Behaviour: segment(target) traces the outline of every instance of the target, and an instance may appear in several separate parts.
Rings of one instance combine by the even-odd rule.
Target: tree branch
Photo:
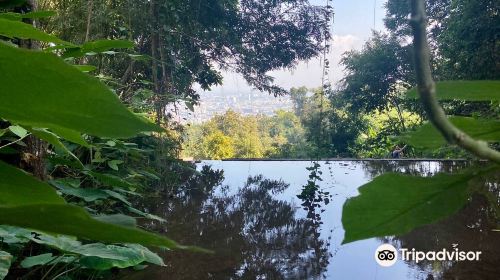
[[[491,149],[486,142],[474,139],[453,125],[447,118],[444,111],[437,101],[436,94],[435,85],[431,74],[429,48],[426,31],[425,0],[410,0],[412,17],[411,22],[414,38],[415,68],[419,95],[425,110],[431,122],[441,133],[448,142],[452,144],[456,144],[479,157],[500,163],[500,152]]]

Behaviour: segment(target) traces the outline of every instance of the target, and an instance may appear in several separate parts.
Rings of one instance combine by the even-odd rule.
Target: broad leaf
[[[150,245],[161,246],[169,248],[187,248],[189,247],[180,246],[173,241],[164,237],[138,229],[119,226],[112,224],[104,223],[92,218],[84,209],[73,205],[61,204],[35,204],[15,207],[8,207],[0,206],[0,223],[10,225],[34,229],[47,232],[54,233],[77,236],[83,238],[105,242],[122,243],[138,243],[146,245]]]
[[[114,170],[118,171],[119,169],[118,165],[123,163],[123,161],[121,160],[112,160],[107,162],[108,166]]]
[[[2,251],[0,249],[0,280],[4,279],[7,275],[11,264],[12,258],[12,254],[11,256],[8,252]]]
[[[82,199],[87,202],[91,202],[100,199],[105,199],[111,196],[103,190],[90,188],[80,188],[74,187],[70,185],[64,180],[53,180],[49,182],[56,187],[61,193],[68,195],[74,196]]]
[[[62,128],[60,127],[54,127],[53,126],[52,131],[61,137],[69,141],[80,145],[86,147],[91,147],[91,145],[87,143],[80,133],[74,130]]]
[[[449,119],[455,126],[474,138],[490,142],[496,142],[500,141],[500,121],[498,120],[475,119],[475,118],[452,116]],[[404,141],[413,146],[434,149],[438,148],[447,143],[439,131],[430,123],[427,123],[413,131],[408,133],[400,137],[402,141]]]
[[[14,125],[13,126],[9,126],[9,130],[16,135],[21,138],[25,137],[28,133],[28,131],[22,127]]]
[[[0,93],[0,116],[11,121],[33,127],[42,127],[50,129],[59,135],[65,137],[57,130],[77,131],[97,136],[108,137],[128,137],[133,136],[143,131],[162,131],[159,127],[136,115],[123,106],[116,95],[97,79],[82,72],[52,54],[37,52],[15,48],[0,44]]]
[[[0,225],[0,239],[1,239],[3,243],[11,244],[12,243],[26,243],[30,241],[31,235],[31,231],[22,228],[10,226],[2,225]]]
[[[4,13],[0,13],[0,18],[17,21],[21,21],[23,19],[27,18],[32,19],[43,18],[52,16],[56,14],[54,11],[33,11],[35,12],[24,13],[24,14],[20,13],[8,12]]]
[[[52,255],[52,253],[46,253],[44,254],[38,255],[25,258],[21,263],[21,267],[26,268],[30,268],[34,266],[40,265],[44,265],[52,261],[58,257]]]
[[[456,81],[444,81],[436,83],[436,90],[437,98],[441,100],[456,100],[479,101],[487,101],[500,100],[500,81],[490,81],[486,80],[476,81],[468,81],[458,80]],[[412,99],[419,98],[416,88],[413,88],[407,92],[407,97]]]
[[[4,18],[0,18],[0,35],[10,38],[28,39],[32,39],[40,41],[49,42],[64,45],[71,46],[75,46],[70,43],[60,39],[55,36],[51,35],[37,29],[31,25],[25,23],[21,21],[17,21],[11,20]]]
[[[112,245],[96,244],[90,244],[93,248],[83,248],[86,254],[90,254],[90,256],[83,257],[79,262],[79,263],[88,268],[99,270],[106,270],[114,267],[123,268],[135,266],[144,262],[148,262],[159,265],[164,265],[160,257],[146,248],[141,246],[139,247],[125,247]],[[80,251],[75,253],[81,253]]]
[[[66,204],[62,198],[58,196],[53,188],[46,184],[39,181],[20,170],[0,161],[0,208],[0,224],[29,228],[42,231],[76,236],[93,240],[98,240],[107,242],[138,243],[149,245],[163,246],[169,248],[186,248],[167,238],[138,229],[119,226],[102,222],[92,218],[83,208]]]
[[[468,197],[468,181],[474,176],[470,174],[439,174],[432,177],[419,177],[392,173],[388,173],[377,177],[367,184],[360,187],[358,196],[348,199],[343,206],[342,221],[345,232],[343,243],[347,243],[368,238],[404,234],[419,226],[435,222],[456,212],[466,204]]]
[[[105,270],[114,267],[118,267],[123,268],[133,266],[145,262],[147,262],[159,265],[164,265],[163,260],[156,254],[152,252],[147,248],[137,244],[127,244],[124,246],[112,245],[108,245],[100,243],[94,243],[82,245],[81,242],[64,235],[54,236],[42,233],[38,233],[36,237],[32,237],[32,241],[37,243],[46,245],[66,253],[74,255],[78,255],[78,262],[85,267],[100,270]],[[42,261],[36,260],[39,265]],[[35,263],[35,259],[30,262]],[[45,260],[49,256],[45,256]]]

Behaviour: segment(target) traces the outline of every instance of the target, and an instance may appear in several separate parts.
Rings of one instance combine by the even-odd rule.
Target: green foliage
[[[362,239],[392,235],[400,235],[406,233],[419,226],[435,222],[454,213],[464,206],[468,198],[468,181],[474,177],[472,172],[454,175],[444,174],[438,174],[431,177],[420,177],[391,173],[384,174],[377,177],[369,183],[359,188],[360,195],[347,200],[343,206],[342,221],[345,232],[343,243],[347,243]]]
[[[4,18],[0,18],[0,35],[10,38],[29,39],[33,39],[45,42],[50,42],[68,46],[73,46],[73,44],[69,43],[54,36],[45,33],[35,28],[31,25],[20,21],[11,20]]]
[[[62,198],[48,185],[33,178],[19,170],[0,161],[0,191],[1,195],[0,204],[0,224],[4,224],[36,229],[43,231],[77,236],[90,239],[114,242],[142,243],[142,244],[162,246],[170,248],[182,248],[173,241],[166,238],[137,229],[123,227],[101,222],[92,218],[86,211],[79,207],[66,204]]]
[[[469,81],[458,80],[454,81],[441,81],[436,83],[437,98],[441,100],[455,100],[478,101],[500,101],[500,81],[493,81],[483,80]],[[405,94],[409,98],[419,99],[419,97],[416,88],[412,88]]]
[[[183,156],[206,159],[215,159],[235,157],[240,158],[251,158],[274,157],[284,158],[303,157],[308,157],[310,148],[305,139],[304,130],[298,118],[291,112],[277,111],[275,115],[269,117],[265,116],[243,116],[232,111],[228,111],[223,115],[219,115],[214,117],[209,121],[199,125],[194,125],[187,129],[186,134],[187,138],[185,142]]]
[[[10,267],[12,260],[12,254],[11,256],[8,252],[2,251],[0,249],[0,279],[4,279],[6,276]]]
[[[25,258],[21,263],[21,267],[25,268],[29,268],[40,265],[44,265],[48,263],[53,261],[56,257],[54,257],[52,253],[44,253],[46,254],[42,254]]]
[[[20,21],[23,19],[37,19],[49,17],[54,16],[56,13],[53,11],[33,11],[35,12],[21,13],[16,13],[12,12],[0,13],[0,18],[8,19],[9,20]]]
[[[230,137],[226,136],[220,131],[216,131],[211,133],[204,137],[203,142],[203,151],[207,158],[216,159],[221,159],[230,158],[234,156],[234,151],[232,139]]]
[[[94,78],[83,73],[51,54],[42,53],[19,49],[0,44],[0,72],[4,73],[0,78],[0,88],[3,93],[0,97],[0,115],[8,120],[30,126],[53,129],[56,133],[59,128],[86,133],[97,136],[118,137],[129,137],[143,131],[160,131],[160,129],[147,121],[135,115],[121,105],[117,97],[104,85]],[[29,114],[25,113],[29,107]]]
[[[500,8],[497,1],[493,0],[479,0],[475,1],[461,0],[450,1],[448,16],[443,21],[444,28],[438,38],[439,51],[445,59],[443,65],[446,75],[452,79],[500,79],[500,66],[498,62],[500,59],[500,53],[498,47],[498,27],[500,24],[500,19],[498,15],[500,12]]]
[[[500,120],[494,120],[478,119],[465,117],[451,116],[449,119],[455,126],[474,138],[490,142],[496,142],[500,141]],[[431,123],[427,123],[412,132],[410,132],[402,136],[401,139],[416,147],[421,147],[431,149],[435,149],[447,144],[445,140],[437,129]]]
[[[413,79],[412,74],[412,59],[408,46],[402,46],[398,38],[388,35],[378,33],[374,33],[372,38],[366,43],[361,51],[352,51],[345,53],[341,61],[346,70],[346,75],[342,80],[342,85],[339,93],[343,99],[345,104],[354,112],[370,112],[376,109],[385,109],[389,101],[392,104],[399,102],[399,95]]]
[[[34,242],[51,248],[60,251],[62,255],[55,255],[48,253],[28,257],[23,259],[21,263],[21,267],[26,268],[30,268],[41,265],[53,265],[59,263],[73,263],[90,269],[101,270],[107,270],[116,267],[121,268],[132,267],[145,262],[154,264],[164,266],[162,259],[156,254],[145,247],[137,244],[111,245],[107,245],[100,243],[95,243],[83,244],[73,238],[62,235],[55,236],[42,233],[28,233],[23,236]],[[12,227],[5,230],[14,231],[17,229]]]
[[[86,55],[90,55],[95,54],[108,52],[112,49],[126,49],[133,48],[134,46],[133,42],[126,40],[99,40],[95,41],[89,42],[84,43],[81,47],[75,48],[69,48],[62,56],[63,58],[67,58],[71,57],[76,58],[82,57]]]

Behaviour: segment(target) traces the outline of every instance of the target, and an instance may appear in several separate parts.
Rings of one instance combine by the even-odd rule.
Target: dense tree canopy
[[[71,1],[51,0],[42,2],[40,6],[44,9],[54,9],[60,11],[59,16],[43,26],[65,39],[76,42],[83,42],[97,38],[125,38],[136,42],[136,53],[144,56],[125,60],[110,59],[107,63],[99,57],[99,72],[111,75],[122,85],[118,89],[123,100],[128,101],[139,87],[144,87],[144,81],[149,82],[148,86],[155,94],[154,100],[158,121],[165,115],[164,105],[178,99],[190,103],[196,103],[199,96],[192,87],[196,82],[203,90],[222,83],[221,69],[233,71],[242,74],[249,84],[260,90],[279,95],[284,94],[285,90],[272,84],[274,80],[266,74],[271,70],[294,67],[299,60],[306,60],[318,55],[324,48],[323,42],[329,38],[328,22],[332,11],[322,6],[313,6],[306,0],[257,1],[253,0],[167,1],[163,0],[141,1]]]

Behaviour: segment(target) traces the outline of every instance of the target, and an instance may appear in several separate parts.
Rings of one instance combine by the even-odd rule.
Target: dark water
[[[303,161],[291,161],[277,162],[255,161],[237,162],[207,161],[198,165],[198,170],[202,170],[202,165],[211,165],[213,170],[222,170],[221,174],[204,169],[204,176],[191,180],[180,194],[174,198],[151,200],[144,209],[165,218],[167,222],[162,224],[154,223],[143,225],[150,229],[158,231],[183,244],[197,245],[215,251],[212,255],[179,251],[160,252],[167,266],[163,267],[150,266],[144,270],[128,274],[125,279],[500,279],[500,232],[494,229],[500,229],[497,213],[500,203],[498,175],[486,182],[479,182],[483,193],[472,195],[467,206],[459,212],[435,224],[420,227],[405,235],[380,238],[374,238],[341,245],[344,233],[341,222],[342,207],[345,200],[358,194],[357,188],[371,180],[374,176],[391,171],[429,176],[439,171],[452,172],[459,170],[469,164],[462,162],[423,162],[397,161],[362,162],[346,161],[320,162],[322,174],[318,183],[324,192],[330,192],[326,200],[317,203],[316,208],[305,210],[297,196],[309,178],[311,162]],[[399,260],[392,267],[381,267],[374,260],[375,249],[382,243],[389,243],[398,248],[414,248],[421,251],[449,249],[455,244],[462,250],[482,251],[481,260],[457,262],[447,261],[424,261],[417,263]]]

